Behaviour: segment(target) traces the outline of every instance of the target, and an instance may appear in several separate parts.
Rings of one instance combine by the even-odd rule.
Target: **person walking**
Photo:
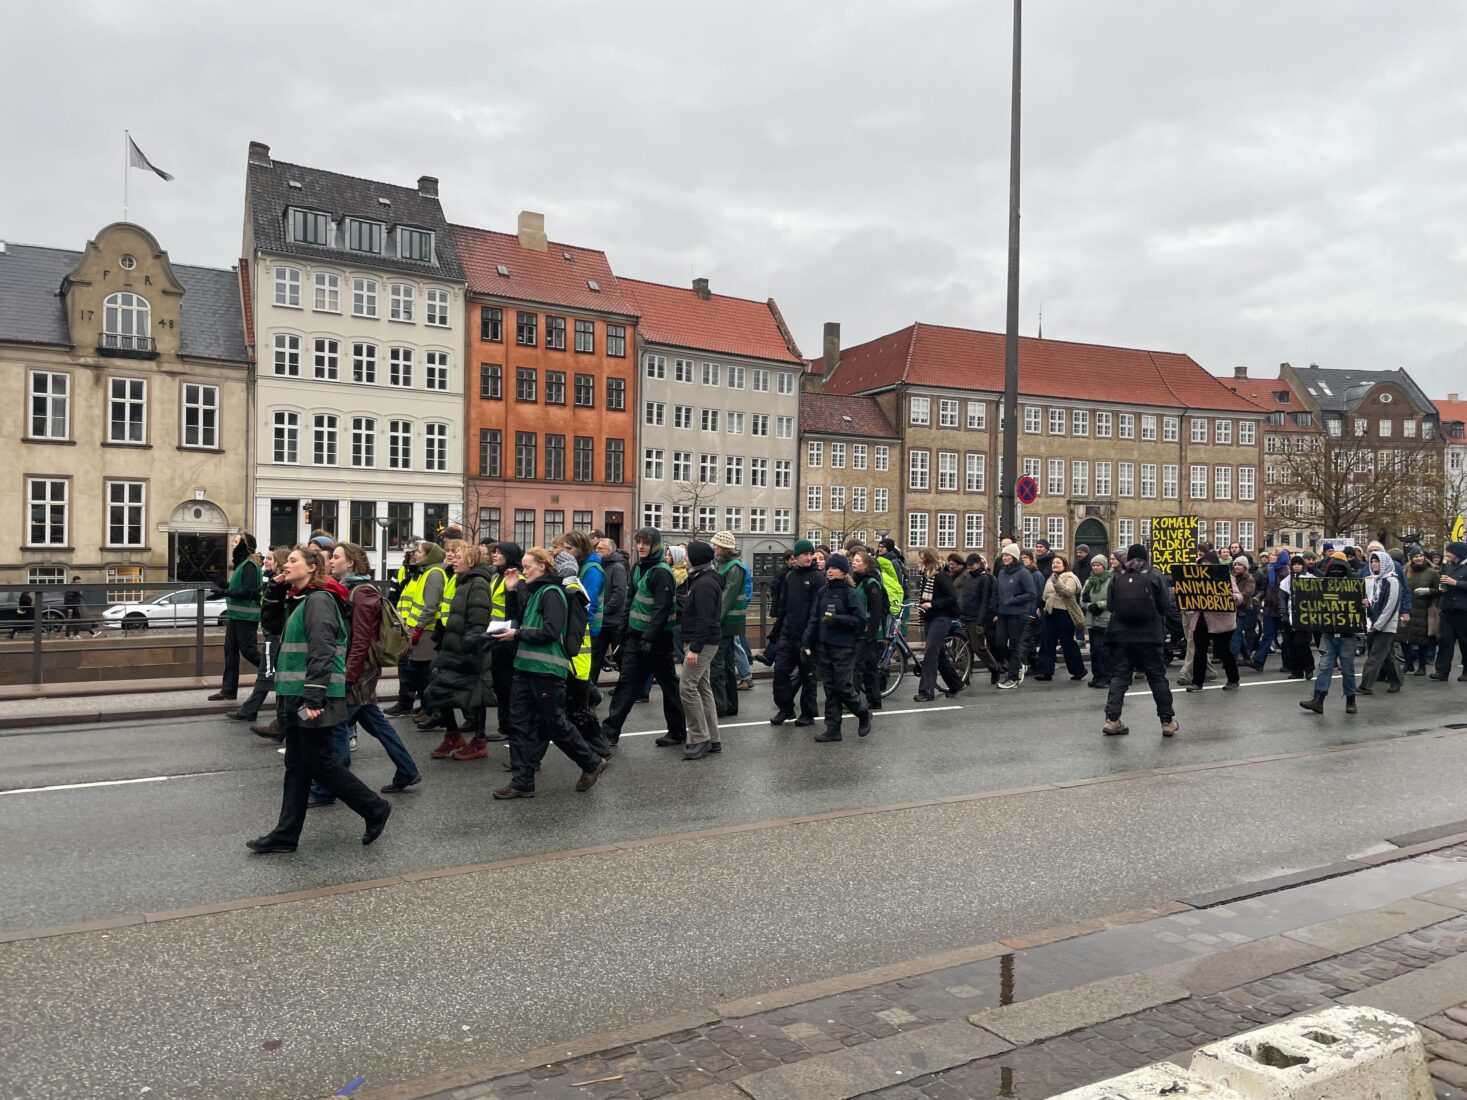
[[[493,573],[484,560],[482,549],[461,539],[448,539],[443,546],[446,566],[454,571],[454,590],[424,694],[426,709],[445,730],[442,742],[430,752],[431,759],[480,760],[489,757],[488,740],[485,734],[485,709],[493,690],[491,655],[485,636],[493,615]],[[466,741],[455,713],[462,713],[472,738]]]
[[[817,703],[817,674],[815,664],[802,642],[819,601],[820,592],[826,585],[826,576],[813,564],[814,546],[810,540],[800,539],[793,546],[793,565],[785,574],[774,599],[775,626],[772,633],[778,640],[774,669],[773,698],[777,709],[769,724],[778,726],[794,718],[796,726],[809,726],[815,722]],[[798,693],[799,713],[796,717],[796,675],[799,679]]]
[[[563,533],[553,541],[552,552],[569,551],[576,558],[578,570],[577,587],[586,598],[590,644],[585,652],[588,668],[605,622],[605,602],[607,573],[593,538],[584,531],[573,529]],[[587,686],[586,697],[589,706],[600,702],[600,691],[591,691],[591,680],[588,676],[580,678]]]
[[[420,712],[414,716],[420,729],[431,730],[442,726],[427,704],[426,693],[433,661],[438,651],[439,628],[445,615],[444,601],[446,592],[450,601],[452,593],[443,546],[431,540],[421,540],[415,558],[420,571],[408,586],[409,612],[404,615],[404,625],[408,629],[412,645],[409,668],[412,696],[419,704]]]
[[[591,685],[599,688],[599,680],[606,666],[608,654],[619,649],[625,636],[629,606],[629,569],[627,557],[610,538],[602,538],[597,542],[598,552],[606,577],[602,602],[602,631],[593,639]]]
[[[1244,600],[1235,574],[1228,572],[1228,583],[1234,610],[1224,612],[1220,611],[1192,612],[1189,624],[1189,634],[1192,639],[1193,658],[1191,679],[1185,688],[1189,692],[1202,691],[1206,682],[1209,648],[1222,664],[1226,678],[1223,690],[1232,691],[1239,688],[1239,669],[1231,648],[1232,639],[1237,627],[1236,610]],[[1220,566],[1221,562],[1215,550],[1208,548],[1200,553],[1198,563],[1213,566]]]
[[[67,622],[66,637],[71,638],[78,637],[82,628],[82,610],[84,602],[83,593],[78,589],[72,588],[65,591],[63,599],[64,616]],[[70,579],[74,585],[82,582],[82,576],[75,575]]]
[[[1306,629],[1297,628],[1294,624],[1296,617],[1293,596],[1293,584],[1299,577],[1312,577],[1306,571],[1304,557],[1296,556],[1289,560],[1287,572],[1279,584],[1278,601],[1283,649],[1281,656],[1282,666],[1288,673],[1290,679],[1313,680],[1315,673],[1314,633]]]
[[[893,539],[887,537],[880,540],[877,562],[888,596],[888,613],[894,619],[900,615],[902,606],[907,597],[907,569],[905,560]],[[886,624],[886,629],[890,631],[892,624]]]
[[[965,560],[967,581],[960,598],[960,614],[975,667],[981,665],[989,671],[992,684],[998,684],[1000,669],[990,650],[987,632],[992,619],[993,579],[981,554],[971,552]]]
[[[1107,650],[1107,639],[1110,620],[1109,595],[1111,576],[1107,560],[1100,554],[1091,557],[1091,575],[1085,581],[1080,600],[1090,645],[1091,667],[1089,686],[1093,688],[1108,688],[1110,681],[1110,662]]]
[[[881,680],[878,661],[882,650],[883,631],[888,613],[888,593],[882,578],[875,554],[867,549],[859,549],[850,556],[853,582],[866,601],[867,615],[866,621],[857,638],[854,657],[856,690],[865,698],[868,710],[882,710]]]
[[[289,584],[286,621],[276,676],[277,705],[285,731],[285,765],[280,815],[273,830],[245,844],[258,854],[295,852],[304,823],[313,782],[348,804],[365,822],[362,845],[370,845],[380,836],[392,811],[391,804],[373,792],[339,763],[333,752],[331,731],[346,719],[346,666],[349,637],[345,616],[347,591],[327,574],[327,560],[319,547],[308,543],[292,549],[280,578]]]
[[[1150,688],[1163,737],[1174,737],[1180,728],[1175,717],[1171,688],[1167,681],[1164,651],[1168,597],[1161,575],[1151,567],[1147,549],[1142,544],[1133,544],[1127,549],[1124,569],[1112,573],[1107,601],[1111,618],[1107,628],[1107,642],[1111,673],[1102,732],[1108,736],[1127,735],[1130,729],[1121,721],[1126,694],[1130,690],[1137,670],[1143,673]]]
[[[632,596],[619,676],[602,730],[611,746],[618,743],[623,726],[649,673],[661,689],[666,733],[656,742],[664,746],[686,743],[686,723],[677,688],[673,631],[677,618],[676,594],[677,582],[665,555],[660,530],[645,526],[633,536],[638,558],[629,578]]]
[[[720,714],[714,677],[719,654],[732,647],[732,638],[722,634],[727,593],[732,581],[728,571],[714,567],[719,535],[715,537],[715,545],[694,540],[687,548],[689,574],[679,598],[679,619],[685,653],[679,685],[680,701],[686,720],[687,731],[683,759],[691,761],[722,750],[718,724]],[[732,663],[726,660],[723,668],[731,673]],[[726,564],[736,564],[736,559],[728,558]],[[737,589],[742,592],[741,577]]]
[[[1007,672],[997,685],[1001,689],[1015,689],[1023,682],[1022,646],[1023,638],[1034,615],[1038,600],[1038,591],[1031,572],[1023,562],[1020,548],[1010,542],[1001,547],[998,568],[994,575],[993,613],[995,624],[994,653],[1005,666]]]
[[[496,544],[491,556],[494,573],[491,583],[491,622],[518,622],[522,616],[525,589],[519,583],[523,552],[518,543],[504,541]],[[486,730],[486,739],[496,741],[509,741],[512,724],[511,698],[516,645],[511,641],[498,641],[490,647],[491,682],[496,703],[497,731]]]
[[[826,584],[817,597],[816,614],[809,620],[803,640],[804,649],[815,651],[818,672],[825,691],[824,731],[813,739],[823,743],[840,741],[843,710],[850,710],[858,719],[858,736],[865,737],[871,732],[871,711],[856,690],[855,681],[856,648],[868,620],[868,610],[864,593],[852,583],[850,560],[842,553],[831,553],[826,560]]]
[[[1346,705],[1346,714],[1357,714],[1355,665],[1356,649],[1356,635],[1327,629],[1321,634],[1321,659],[1312,697],[1299,703],[1302,708],[1317,714],[1323,713],[1323,705],[1329,690],[1335,667],[1339,666]],[[1327,557],[1323,574],[1325,578],[1350,578],[1351,570],[1347,556],[1342,551],[1332,551]]]
[[[416,562],[417,552],[416,543],[410,543],[404,548],[402,565],[395,571],[386,596],[396,609],[404,626],[411,630],[408,624],[413,617],[410,613],[413,603],[410,590],[423,569]],[[412,716],[415,702],[411,661],[411,650],[398,661],[398,700],[384,712],[387,717]]]
[[[602,759],[609,759],[614,751],[602,732],[600,721],[595,712],[590,680],[593,648],[590,632],[590,598],[583,585],[583,567],[575,550],[589,546],[589,540],[579,539],[556,540],[556,544],[566,547],[554,554],[553,563],[567,597],[567,621],[564,644],[569,658],[569,667],[566,682],[566,716],[591,749]]]
[[[749,601],[747,582],[749,578],[748,566],[739,558],[737,541],[730,530],[716,532],[711,541],[716,558],[716,569],[723,579],[720,595],[720,638],[712,660],[710,679],[719,718],[738,715],[738,678],[736,667],[737,639],[744,635]],[[683,644],[688,645],[687,628],[684,623]],[[689,555],[691,561],[693,551],[690,545]]]
[[[1050,556],[1050,572],[1043,590],[1042,639],[1036,662],[1036,681],[1052,681],[1056,665],[1056,643],[1062,649],[1071,680],[1077,681],[1086,678],[1085,666],[1075,639],[1076,628],[1084,624],[1084,616],[1080,604],[1082,583],[1069,569],[1068,562],[1063,554],[1053,552]]]
[[[1393,561],[1385,551],[1371,551],[1370,556],[1371,578],[1367,580],[1367,660],[1357,688],[1357,694],[1372,695],[1374,682],[1382,676],[1389,681],[1388,694],[1399,693],[1403,683],[1401,671],[1396,662],[1395,647],[1401,614],[1403,582],[1396,574]]]
[[[1419,544],[1408,548],[1408,560],[1405,572],[1405,585],[1412,590],[1415,612],[1408,622],[1401,623],[1398,630],[1404,664],[1404,672],[1424,677],[1435,658],[1440,616],[1439,600],[1441,595],[1440,572],[1431,563]]]
[[[243,531],[237,538],[232,553],[232,573],[227,586],[219,590],[226,601],[224,651],[224,664],[220,690],[208,697],[209,701],[236,700],[241,657],[258,669],[260,661],[257,639],[260,616],[261,560],[256,552],[255,537]]]
[[[1467,682],[1467,543],[1454,541],[1446,544],[1444,557],[1439,573],[1441,615],[1435,669],[1430,678],[1436,681],[1446,681],[1450,674],[1455,649],[1461,648],[1463,669],[1457,680]]]
[[[1265,671],[1265,664],[1278,636],[1281,624],[1289,624],[1289,616],[1280,614],[1279,593],[1284,582],[1290,575],[1290,556],[1287,550],[1270,551],[1267,574],[1269,579],[1262,595],[1261,622],[1259,643],[1250,663],[1257,672]]]
[[[924,649],[918,693],[914,696],[914,702],[928,702],[934,700],[937,679],[940,671],[945,687],[944,695],[951,697],[958,695],[965,686],[957,671],[946,645],[953,621],[961,614],[951,572],[943,567],[943,562],[933,548],[925,547],[917,552],[922,581],[918,603],[923,616]]]
[[[551,742],[582,770],[574,789],[581,793],[592,788],[609,763],[594,752],[567,719],[565,708],[565,684],[570,667],[564,640],[568,621],[568,601],[548,550],[535,546],[522,555],[522,576],[515,579],[515,587],[524,587],[523,613],[518,626],[493,635],[495,645],[515,644],[510,751],[511,783],[492,792],[495,800],[535,797],[536,772]]]
[[[1255,582],[1248,558],[1240,553],[1231,558],[1230,567],[1233,581],[1244,600],[1237,613],[1237,626],[1230,642],[1230,649],[1236,662],[1243,657],[1242,663],[1248,663],[1245,654],[1253,653],[1253,647],[1248,644],[1248,639],[1257,631],[1258,611]]]
[[[228,718],[255,723],[266,699],[273,690],[280,643],[286,620],[285,601],[289,586],[276,578],[283,572],[291,549],[282,545],[272,549],[260,596],[260,625],[263,637],[260,650],[261,659],[252,692],[237,709],[226,714]],[[252,725],[251,732],[280,744],[284,738],[284,730],[277,716],[264,726]]]

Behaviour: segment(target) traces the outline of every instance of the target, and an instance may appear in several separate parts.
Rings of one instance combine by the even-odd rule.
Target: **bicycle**
[[[909,601],[903,603],[891,634],[878,659],[877,674],[881,697],[886,698],[895,693],[904,677],[909,661],[915,674],[920,670],[920,661],[906,640],[905,634],[915,602]],[[971,673],[973,657],[963,624],[954,618],[944,645],[952,659],[960,679],[966,684]]]

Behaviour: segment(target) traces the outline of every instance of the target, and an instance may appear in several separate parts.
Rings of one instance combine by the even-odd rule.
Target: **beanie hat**
[[[567,551],[562,551],[554,555],[553,561],[560,577],[565,578],[577,577],[579,570],[578,562],[574,554]]]
[[[1089,544],[1081,543],[1076,546],[1076,552],[1077,556],[1081,551],[1089,555],[1090,549]]]
[[[1407,548],[1406,553],[1408,557],[1413,557],[1424,554],[1423,549],[1420,545],[1414,544]]]
[[[1335,550],[1328,555],[1329,560],[1347,563],[1349,558],[1341,551]]]
[[[1446,551],[1451,553],[1460,561],[1467,559],[1467,543],[1459,541],[1453,541],[1446,544]]]
[[[737,542],[734,536],[730,531],[724,530],[716,533],[711,540],[711,545],[716,548],[720,548],[730,550],[737,550]]]
[[[1006,555],[1011,557],[1017,562],[1020,558],[1021,550],[1016,544],[1010,543],[1005,545],[1001,548],[1000,555],[1002,556]]]
[[[1046,539],[1041,538],[1036,540],[1035,547],[1037,548],[1043,546],[1045,550],[1049,550],[1051,545]]]
[[[894,550],[897,548],[893,538],[887,537],[880,540],[880,546],[886,550]]]
[[[700,541],[692,541],[687,548],[687,555],[689,563],[692,567],[696,568],[710,564],[714,557],[714,547],[708,543]]]
[[[257,541],[255,537],[247,532],[242,532],[240,536],[248,550],[251,555],[257,551]]]
[[[329,536],[323,535],[318,535],[311,538],[310,542],[318,546],[323,549],[328,550],[334,546],[334,542]]]
[[[1142,543],[1133,544],[1128,548],[1126,556],[1127,560],[1149,561],[1149,555],[1146,548]]]
[[[976,565],[983,565],[984,561],[981,555],[977,553],[971,553],[967,556],[965,565],[970,568]]]
[[[840,570],[842,573],[849,574],[851,569],[849,560],[844,554],[838,553],[831,553],[826,560],[826,569],[834,568]]]
[[[796,555],[808,553],[813,553],[815,549],[814,545],[809,539],[800,539],[795,542],[792,552]]]

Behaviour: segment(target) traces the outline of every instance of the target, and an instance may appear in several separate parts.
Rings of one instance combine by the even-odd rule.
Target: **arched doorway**
[[[1082,522],[1075,532],[1074,545],[1086,544],[1089,548],[1092,555],[1106,556],[1110,549],[1106,528],[1098,519],[1090,518]]]
[[[177,581],[223,582],[228,576],[228,537],[231,531],[224,511],[212,502],[200,499],[180,503],[172,510],[168,523],[161,526],[168,532],[170,578]]]

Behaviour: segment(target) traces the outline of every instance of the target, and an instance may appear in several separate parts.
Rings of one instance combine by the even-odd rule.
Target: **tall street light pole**
[[[1005,357],[1005,384],[1003,400],[1003,474],[1000,487],[1001,497],[1000,537],[1017,537],[1015,484],[1018,476],[1018,349],[1020,226],[1020,138],[1021,32],[1022,0],[1013,0],[1013,25],[1008,258]]]

